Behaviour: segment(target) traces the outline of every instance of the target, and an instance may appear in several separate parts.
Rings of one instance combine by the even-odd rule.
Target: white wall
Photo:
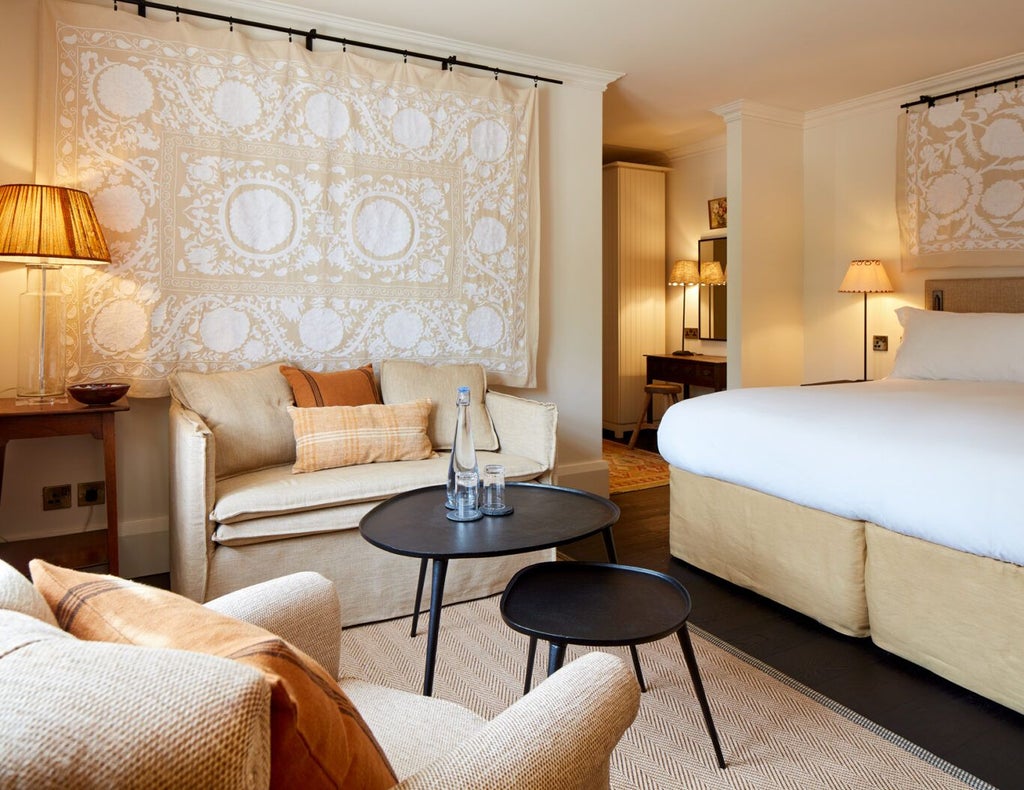
[[[708,200],[726,195],[726,159],[724,135],[695,146],[669,153],[671,169],[667,179],[667,240],[666,281],[674,260],[698,260],[698,240],[703,237],[728,235],[728,228],[712,231],[709,226]],[[666,348],[672,350],[680,349],[683,293],[686,292],[686,323],[690,328],[698,326],[698,287],[672,287],[667,289]],[[728,341],[710,341],[691,338],[686,341],[687,350],[703,354],[722,356],[727,354]]]
[[[895,177],[897,162],[897,122],[901,104],[923,94],[936,94],[1020,73],[1024,65],[1024,55],[928,80],[808,115],[804,128],[804,184],[805,198],[804,263],[805,381],[860,378],[863,371],[864,325],[862,295],[836,292],[851,260],[865,258],[882,260],[894,288],[894,293],[868,295],[868,378],[879,379],[890,373],[902,332],[893,310],[904,305],[924,307],[924,280],[937,278],[1024,276],[1024,254],[1020,266],[901,270],[898,225],[895,207]],[[874,352],[870,346],[870,335],[888,335],[889,352]]]
[[[602,90],[617,75],[499,53],[467,51],[460,45],[459,56],[565,79],[565,86],[541,86],[541,175],[542,179],[540,335],[537,389],[515,393],[557,403],[559,410],[558,462],[561,483],[607,493],[607,467],[601,459],[601,164]],[[117,417],[122,573],[128,577],[167,570],[167,399],[131,400],[131,411]],[[105,517],[101,507],[42,512],[41,489],[44,485],[102,480],[102,457],[98,443],[88,437],[18,440],[8,445],[0,517],[0,540],[44,536],[102,527]],[[5,0],[0,43],[0,93],[4,98],[4,120],[0,128],[0,183],[33,182],[36,123],[37,90],[28,65],[36,63],[37,0]],[[13,397],[16,381],[17,299],[25,284],[23,267],[0,263],[0,397]],[[282,5],[251,0],[247,17],[301,27],[303,11],[298,8],[285,19],[275,19]],[[404,44],[436,52],[437,38],[418,46],[414,34]],[[308,25],[329,32],[333,25],[321,17]],[[216,11],[217,0],[209,0],[202,7]]]
[[[1024,255],[1018,267],[959,268],[901,271],[895,197],[897,126],[901,103],[925,93],[939,93],[1020,73],[1024,67],[1023,55],[934,78],[810,113],[804,119],[799,163],[789,168],[802,171],[800,218],[803,245],[798,257],[801,279],[781,295],[766,291],[738,292],[730,280],[728,311],[759,308],[784,314],[795,310],[793,331],[802,331],[802,366],[793,383],[861,378],[863,367],[863,296],[836,291],[852,259],[875,258],[882,260],[895,292],[868,296],[868,334],[888,335],[889,352],[868,351],[868,378],[881,378],[889,374],[902,334],[893,310],[903,305],[924,306],[924,280],[934,278],[1024,276]],[[728,172],[731,162],[723,137],[671,155],[668,198],[669,259],[696,256],[696,239],[707,230],[706,199],[725,193],[726,180],[735,177],[744,191],[749,187],[740,174]],[[667,346],[678,348],[681,312],[680,288],[669,289],[666,328]],[[757,253],[747,235],[737,240],[739,214],[750,207],[730,198],[730,279],[734,247],[745,246],[746,259]],[[768,222],[786,223],[795,202],[778,201],[760,216]],[[739,342],[730,327],[728,350],[731,368]],[[707,351],[708,344],[690,340],[687,348],[722,355],[726,350]],[[696,307],[696,294],[687,305],[687,321]],[[749,154],[738,141],[737,158]],[[761,353],[743,349],[745,355]]]

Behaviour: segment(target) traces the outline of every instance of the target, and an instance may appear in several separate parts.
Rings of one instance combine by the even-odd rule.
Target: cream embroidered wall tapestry
[[[1024,89],[1009,88],[965,97],[901,115],[899,126],[899,165],[897,177],[897,207],[900,224],[903,269],[961,266],[1021,265],[1024,254]]]
[[[78,186],[91,193],[114,258],[111,266],[66,275],[69,380],[130,379],[135,396],[165,395],[167,375],[176,368],[211,370],[239,369],[281,360],[325,371],[392,357],[438,362],[480,362],[494,381],[515,386],[535,386],[539,230],[535,89],[413,64],[381,61],[343,52],[308,52],[300,41],[253,41],[238,30],[210,30],[170,19],[143,19],[131,12],[51,0],[42,3],[41,42],[41,99],[38,181]]]

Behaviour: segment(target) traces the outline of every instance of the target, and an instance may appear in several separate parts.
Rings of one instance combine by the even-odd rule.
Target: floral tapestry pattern
[[[903,269],[960,266],[1020,265],[1024,245],[1024,89],[1014,88],[965,97],[901,116],[899,128],[901,164],[897,178],[897,205],[900,221]]]
[[[176,368],[229,371],[281,360],[319,370],[346,368],[396,357],[431,362],[480,362],[494,381],[515,386],[535,385],[538,223],[535,90],[402,62],[385,62],[344,52],[308,52],[299,41],[253,41],[237,30],[211,30],[169,20],[142,19],[129,12],[50,1],[43,11],[44,90],[56,99],[41,111],[40,177],[90,192],[114,258],[111,266],[72,273],[66,281],[69,379],[82,380],[130,379],[135,396],[165,395],[166,377]]]

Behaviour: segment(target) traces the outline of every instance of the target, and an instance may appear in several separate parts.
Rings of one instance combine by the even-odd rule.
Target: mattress
[[[743,486],[849,519],[870,522],[902,534],[974,554],[1024,565],[1024,517],[1018,495],[1024,480],[1024,383],[901,379],[891,378],[879,381],[807,387],[746,388],[715,393],[683,401],[668,408],[658,432],[659,451],[673,467]]]

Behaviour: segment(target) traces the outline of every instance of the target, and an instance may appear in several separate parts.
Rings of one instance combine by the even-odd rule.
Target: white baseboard
[[[124,522],[119,527],[119,575],[125,578],[134,578],[169,572],[169,542],[168,519],[163,517]]]
[[[609,496],[609,468],[607,463],[604,459],[572,464],[559,464],[557,468],[557,479],[558,485],[588,491],[605,497]]]

